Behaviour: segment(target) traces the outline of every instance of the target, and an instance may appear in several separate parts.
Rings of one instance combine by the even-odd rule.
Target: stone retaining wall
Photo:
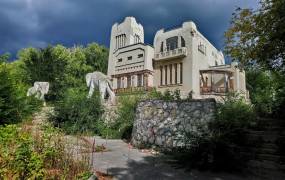
[[[173,148],[183,146],[185,145],[185,134],[188,133],[195,136],[199,136],[208,129],[208,122],[214,119],[215,108],[215,104],[216,104],[214,99],[204,99],[202,100],[195,100],[179,102],[173,101],[152,100],[148,100],[140,102],[137,107],[136,112],[136,117],[134,123],[132,135],[132,144],[138,147],[147,146],[157,146],[163,148]]]

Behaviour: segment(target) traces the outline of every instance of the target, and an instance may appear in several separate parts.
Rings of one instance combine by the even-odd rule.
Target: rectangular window
[[[167,65],[164,66],[165,70],[165,85],[169,84],[168,83],[167,81],[168,81],[167,75],[168,77],[167,69]]]
[[[174,36],[176,37],[173,37],[166,39],[167,50],[170,51],[168,50],[173,50],[178,48],[178,36]]]
[[[117,60],[119,61],[117,62],[122,62],[122,58],[121,58]]]
[[[127,86],[128,88],[131,87],[131,76],[127,76]]]
[[[121,88],[125,88],[125,84],[124,81],[125,81],[124,77],[121,77]]]
[[[163,66],[160,66],[160,85],[163,85]]]
[[[135,78],[136,77],[132,76],[132,87],[135,87]]]
[[[170,73],[170,84],[172,84],[172,64],[169,65]]]
[[[117,89],[120,89],[121,87],[121,78],[117,78]]]
[[[140,87],[142,86],[142,78],[141,74],[138,74],[137,77],[137,86]]]
[[[132,56],[130,56],[126,59],[131,60],[132,60]]]
[[[177,64],[176,63],[174,64],[175,76],[174,74],[175,80],[175,85],[176,83],[177,85],[178,81],[177,75],[178,77],[177,72]]]
[[[138,54],[138,58],[144,57],[143,56],[143,54]]]
[[[164,47],[164,43],[162,41],[161,43],[160,52],[163,52]]]
[[[183,65],[184,64],[180,63],[180,84],[184,83],[183,82]]]

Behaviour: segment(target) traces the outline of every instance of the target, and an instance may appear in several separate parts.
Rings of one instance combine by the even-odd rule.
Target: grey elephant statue
[[[44,101],[45,99],[44,100],[44,95],[48,93],[49,89],[49,83],[47,82],[34,82],[34,86],[28,89],[27,94],[27,96],[30,96],[35,95],[35,96],[37,99],[42,100]]]
[[[108,77],[104,74],[100,72],[96,71],[92,73],[88,73],[86,76],[86,79],[87,87],[90,87],[89,92],[87,97],[89,98],[93,95],[95,87],[96,88],[98,88],[100,93],[101,98],[102,102],[105,98],[107,94],[108,96],[108,101],[112,103],[113,105],[115,102],[115,94],[112,90],[111,82],[110,81]]]

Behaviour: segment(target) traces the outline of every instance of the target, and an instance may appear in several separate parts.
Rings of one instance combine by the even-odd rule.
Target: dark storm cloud
[[[183,21],[192,20],[197,24],[199,30],[215,45],[219,48],[223,48],[223,32],[227,29],[231,15],[235,8],[239,6],[256,8],[257,4],[256,0],[160,0],[141,0],[143,1],[133,0],[38,0],[0,0],[0,54],[6,52],[10,52],[15,55],[18,50],[22,48],[31,46],[36,47],[43,47],[49,44],[63,44],[67,46],[71,46],[75,44],[86,44],[94,41],[109,46],[109,37],[112,24],[122,21],[125,16],[134,16],[144,26],[145,32],[145,41],[151,45],[156,31],[162,28],[167,28],[181,25]]]

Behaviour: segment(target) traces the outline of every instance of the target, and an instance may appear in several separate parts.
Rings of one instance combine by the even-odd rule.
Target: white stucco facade
[[[246,96],[245,73],[239,69],[235,63],[228,65],[225,64],[225,59],[222,52],[218,50],[199,32],[195,23],[191,21],[183,23],[181,27],[175,29],[167,30],[162,29],[156,32],[153,43],[153,47],[144,44],[144,33],[143,26],[136,22],[135,18],[127,16],[121,24],[115,23],[112,27],[110,42],[110,48],[108,66],[108,75],[112,80],[113,89],[118,93],[118,90],[131,89],[141,87],[145,90],[155,87],[158,91],[162,91],[168,90],[172,91],[179,89],[182,97],[187,97],[191,91],[193,98],[197,99],[211,97],[217,98],[224,95],[228,92],[237,92]]]
[[[144,32],[142,24],[137,23],[134,17],[126,17],[121,24],[115,23],[112,27],[110,42],[110,48],[108,64],[108,75],[112,80],[113,89],[117,92],[121,90],[139,87],[141,89],[151,87],[153,86],[153,71],[152,62],[154,51],[152,47],[148,45],[144,44]]]
[[[189,92],[192,92],[192,97],[198,99],[208,97],[214,97],[222,95],[230,91],[235,91],[246,94],[244,71],[241,71],[237,68],[230,65],[225,65],[225,60],[222,52],[216,49],[198,30],[194,22],[190,21],[188,22],[184,22],[181,27],[167,31],[163,29],[158,31],[157,32],[154,39],[154,49],[155,53],[154,58],[154,86],[160,91],[179,89],[183,98],[184,97],[188,96]]]

